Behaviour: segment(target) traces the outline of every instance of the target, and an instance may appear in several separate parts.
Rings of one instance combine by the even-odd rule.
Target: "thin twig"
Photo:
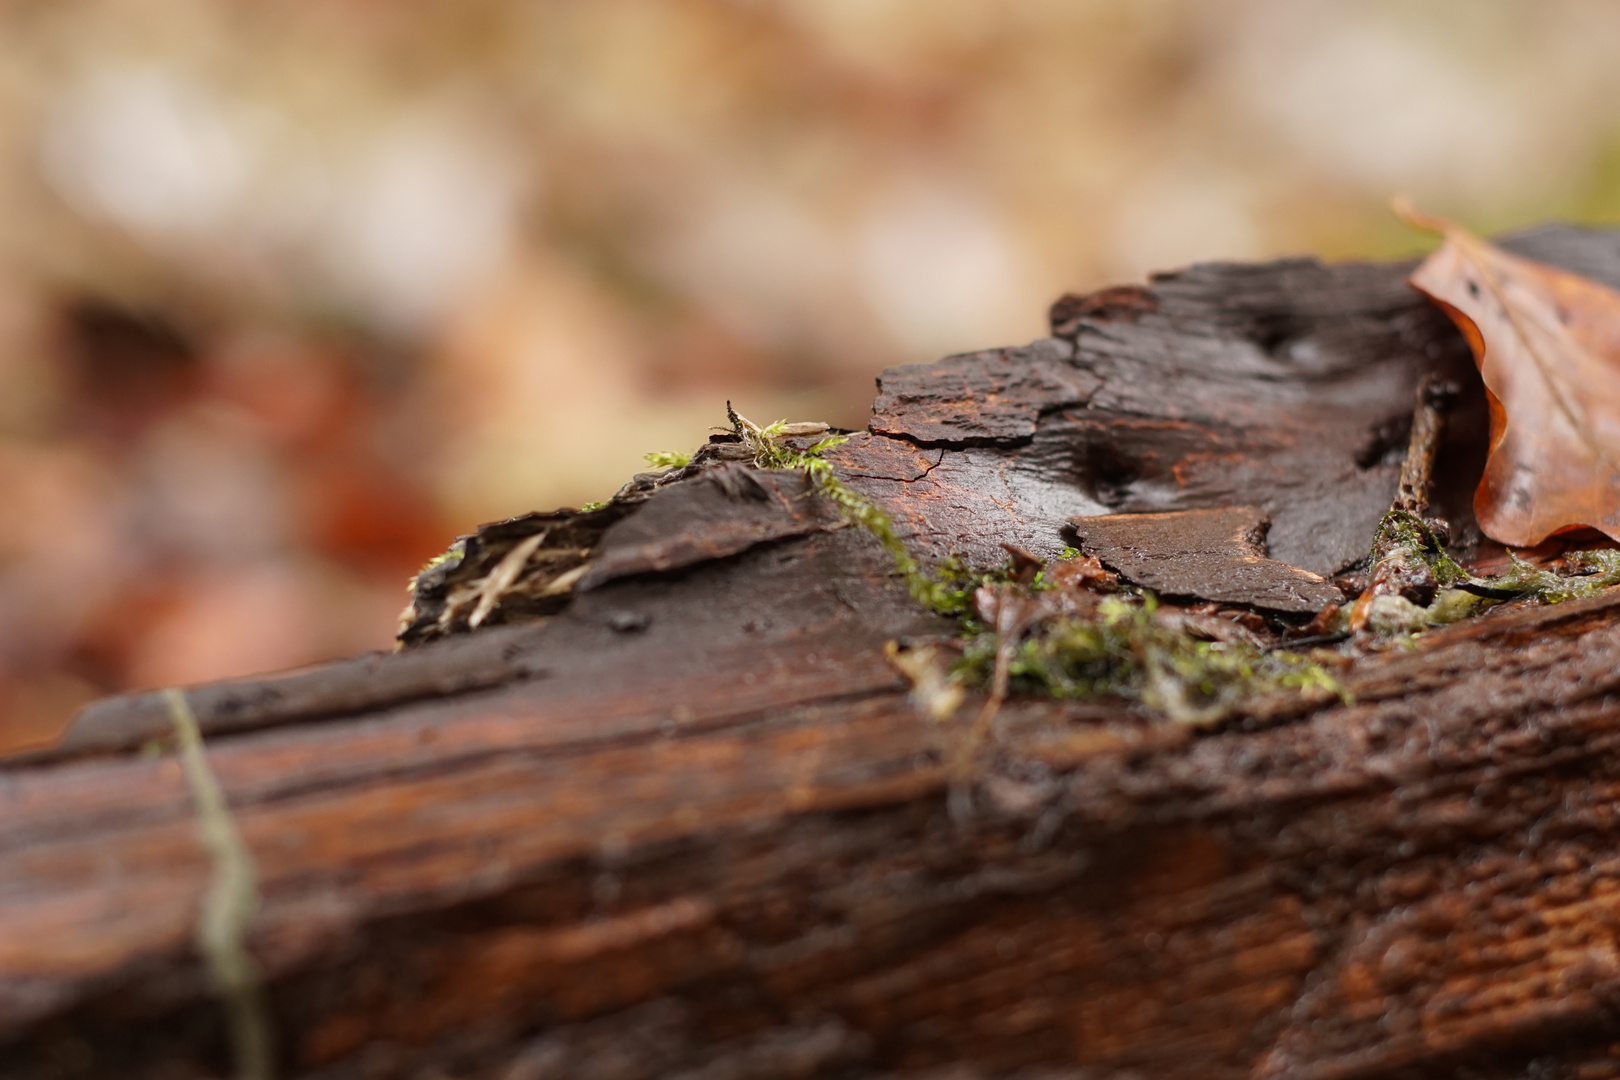
[[[271,1033],[258,967],[243,945],[247,927],[259,903],[257,877],[253,860],[238,831],[222,791],[208,763],[196,718],[182,690],[169,689],[165,693],[179,748],[180,761],[195,801],[200,837],[212,860],[212,874],[197,925],[196,940],[227,1010],[233,1051],[239,1080],[272,1080],[274,1072]]]
[[[1445,429],[1447,414],[1453,406],[1460,391],[1455,384],[1430,373],[1424,377],[1417,388],[1413,423],[1407,454],[1402,466],[1400,485],[1392,508],[1421,515],[1427,512],[1434,464]]]

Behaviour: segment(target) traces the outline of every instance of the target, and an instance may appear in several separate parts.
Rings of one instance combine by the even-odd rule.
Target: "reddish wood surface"
[[[952,799],[949,763],[969,725],[921,718],[881,651],[886,640],[943,626],[913,604],[870,538],[794,508],[735,524],[698,474],[656,489],[603,532],[592,557],[610,568],[556,614],[311,672],[192,691],[214,766],[261,871],[263,903],[248,944],[265,969],[285,1073],[321,1077],[820,1077],[1053,1075],[1186,1077],[1603,1076],[1620,1033],[1620,595],[1495,612],[1362,662],[1345,676],[1355,705],[1265,701],[1226,730],[1195,735],[1122,704],[1008,703],[964,793]],[[1399,476],[1387,453],[1420,374],[1468,363],[1454,330],[1401,284],[1401,267],[1201,267],[1129,296],[1059,307],[1064,339],[885,375],[873,430],[837,452],[839,474],[888,506],[918,550],[994,563],[1002,540],[1053,552],[1069,515],[1256,504],[1272,516],[1271,555],[1328,574],[1357,556]],[[225,1071],[224,1020],[191,941],[208,867],[175,757],[139,750],[169,724],[153,698],[95,705],[63,747],[0,769],[0,1075],[190,1077]],[[1549,229],[1519,247],[1612,281],[1620,277],[1620,238]],[[1465,495],[1480,427],[1466,409],[1440,459],[1442,505],[1466,533]]]

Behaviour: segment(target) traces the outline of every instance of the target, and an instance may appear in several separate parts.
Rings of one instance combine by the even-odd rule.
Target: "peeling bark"
[[[1151,589],[1161,596],[1248,605],[1266,611],[1311,615],[1343,599],[1338,589],[1322,577],[1265,556],[1265,537],[1270,521],[1251,506],[1217,510],[1192,510],[1153,514],[1107,515],[1069,520],[1084,553],[1095,557],[1129,582]]]

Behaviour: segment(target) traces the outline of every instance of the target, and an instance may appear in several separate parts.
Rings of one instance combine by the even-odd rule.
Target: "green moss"
[[[1573,574],[1563,575],[1526,563],[1510,553],[1510,568],[1506,573],[1490,580],[1493,585],[1514,590],[1548,603],[1557,603],[1589,596],[1603,589],[1620,583],[1620,551],[1606,549],[1571,553],[1563,559]]]
[[[1009,687],[1014,692],[1061,699],[1134,698],[1180,723],[1206,724],[1227,718],[1259,694],[1283,692],[1346,696],[1327,670],[1309,658],[1281,650],[1266,651],[1240,641],[1216,642],[1202,640],[1182,629],[1156,618],[1157,602],[1151,594],[1104,598],[1092,617],[1060,616],[1045,623],[1019,644],[1008,665]],[[1001,640],[993,631],[983,630],[968,635],[952,675],[965,685],[981,687],[992,683]]]
[[[645,459],[652,468],[677,468],[689,465],[691,458],[690,454],[673,451],[653,451],[644,455]]]
[[[1398,553],[1427,565],[1441,586],[1450,586],[1470,579],[1469,575],[1447,552],[1438,535],[1420,516],[1409,511],[1394,509],[1386,513],[1376,529],[1369,564],[1374,566]]]
[[[1043,622],[1020,641],[1008,665],[1009,689],[1038,696],[1084,699],[1115,696],[1137,699],[1180,723],[1205,724],[1223,719],[1258,694],[1281,692],[1343,694],[1322,665],[1287,651],[1265,651],[1245,642],[1208,642],[1155,617],[1158,602],[1150,593],[1104,597],[1092,618],[1065,614]],[[930,574],[898,535],[891,518],[882,508],[841,481],[823,454],[847,439],[833,434],[802,450],[783,443],[789,424],[755,426],[727,406],[735,432],[752,451],[755,466],[804,472],[814,491],[837,507],[844,519],[862,528],[882,545],[914,598],[932,611],[961,620],[961,657],[949,674],[956,685],[987,686],[992,683],[1002,643],[1000,636],[974,618],[973,594],[984,585],[1009,586],[1015,579],[1011,563],[991,571],[973,571],[954,559],[944,561]],[[1043,569],[1019,589],[1032,595],[1054,588]],[[1081,551],[1065,547],[1059,559],[1079,558]]]
[[[861,528],[878,541],[888,554],[911,594],[919,603],[941,614],[960,615],[969,611],[972,590],[978,587],[979,581],[966,573],[955,580],[943,580],[930,575],[897,534],[892,519],[882,508],[838,479],[831,464],[819,455],[845,441],[844,436],[830,436],[804,451],[790,452],[783,464],[773,467],[794,468],[803,471],[819,494],[837,507],[844,519]]]
[[[845,520],[861,528],[877,540],[890,557],[913,597],[925,606],[944,615],[962,615],[970,610],[972,591],[980,582],[966,574],[954,581],[949,574],[939,579],[928,573],[897,533],[891,517],[877,504],[838,479],[832,464],[824,458],[825,452],[848,441],[847,435],[828,435],[806,449],[798,449],[782,441],[803,428],[822,425],[788,425],[784,420],[762,427],[753,424],[735,412],[728,401],[727,410],[735,432],[753,453],[754,464],[759,468],[798,470],[806,475],[814,491],[834,505]]]
[[[1437,593],[1435,599],[1425,611],[1430,625],[1444,625],[1471,617],[1494,605],[1497,601],[1460,589],[1443,589]]]
[[[887,511],[840,479],[825,453],[848,441],[847,436],[829,433],[807,447],[797,440],[826,432],[826,425],[777,422],[760,427],[741,416],[727,403],[731,428],[757,468],[795,470],[805,475],[813,492],[836,507],[843,519],[867,532],[883,547],[912,596],[929,610],[958,620],[960,658],[947,672],[950,686],[988,686],[994,681],[998,659],[1008,661],[1009,690],[1063,699],[1113,697],[1136,699],[1181,723],[1208,724],[1229,716],[1257,695],[1282,692],[1344,696],[1325,668],[1305,657],[1282,650],[1268,651],[1242,641],[1213,642],[1200,639],[1177,622],[1157,617],[1157,599],[1142,591],[1102,598],[1090,615],[1054,614],[1023,634],[1008,660],[1000,637],[976,618],[974,595],[983,586],[1011,587],[1031,597],[1054,588],[1045,568],[1018,585],[1012,563],[987,571],[973,570],[952,557],[930,571],[906,546]],[[1388,519],[1379,529],[1383,548],[1415,546],[1450,563],[1427,526],[1413,515]],[[678,454],[650,454],[647,461],[657,467],[679,467],[690,459]],[[1083,552],[1066,546],[1058,560],[1079,558]],[[1454,576],[1449,568],[1436,571],[1450,581]]]
[[[1451,558],[1433,530],[1417,516],[1406,511],[1391,510],[1378,525],[1370,561],[1375,579],[1382,564],[1394,561],[1427,566],[1441,587],[1427,608],[1395,595],[1379,595],[1368,601],[1367,628],[1383,636],[1407,635],[1469,618],[1508,600],[1529,599],[1555,603],[1581,598],[1620,583],[1620,551],[1602,550],[1572,553],[1563,559],[1570,572],[1562,574],[1525,562],[1510,552],[1507,572],[1487,578],[1474,577]]]

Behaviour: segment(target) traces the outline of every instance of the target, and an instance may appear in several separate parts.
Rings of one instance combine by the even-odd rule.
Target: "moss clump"
[[[1104,597],[1089,614],[1061,614],[1048,619],[1014,646],[1007,664],[1009,691],[1066,699],[1117,697],[1139,700],[1177,722],[1198,725],[1214,723],[1232,715],[1257,696],[1282,691],[1345,697],[1333,677],[1316,661],[1284,650],[1266,650],[1243,640],[1212,641],[1202,639],[1172,619],[1164,619],[1152,594]],[[998,655],[1008,644],[994,631],[982,630],[967,636],[952,676],[968,686],[993,685]]]
[[[1413,512],[1394,508],[1385,514],[1375,531],[1369,565],[1375,567],[1397,556],[1426,567],[1440,586],[1447,586],[1470,580],[1470,575],[1447,553],[1445,537],[1436,526]]]
[[[1490,580],[1493,585],[1513,590],[1548,603],[1557,603],[1589,596],[1603,589],[1620,583],[1620,551],[1609,549],[1575,552],[1565,555],[1563,561],[1570,573],[1561,574],[1538,567],[1519,559],[1510,553],[1510,568],[1506,573]]]
[[[1466,619],[1508,600],[1530,600],[1557,603],[1580,598],[1620,583],[1620,551],[1606,550],[1575,552],[1563,557],[1566,574],[1529,564],[1510,552],[1508,571],[1484,579],[1470,575],[1445,551],[1444,538],[1434,526],[1406,510],[1391,510],[1382,520],[1374,537],[1369,588],[1348,620],[1352,629],[1365,628],[1380,636],[1403,636]]]
[[[658,469],[679,468],[690,464],[691,454],[673,451],[654,451],[643,455],[650,467]]]

